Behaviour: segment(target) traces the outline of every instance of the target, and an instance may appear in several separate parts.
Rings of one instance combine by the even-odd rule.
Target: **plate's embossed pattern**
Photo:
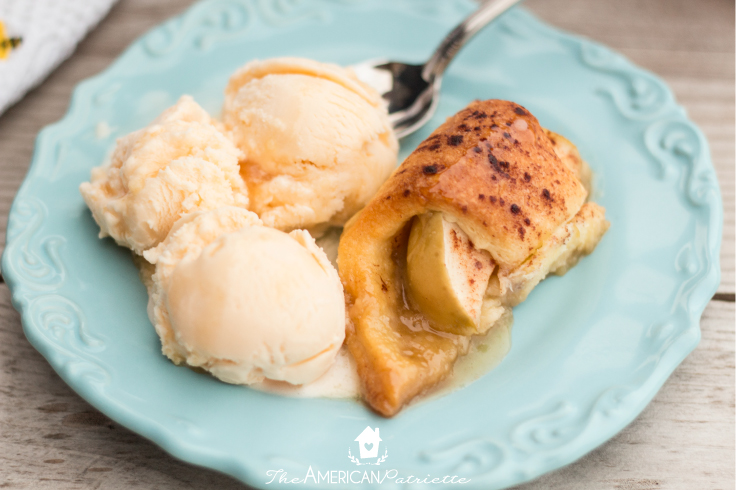
[[[461,474],[471,477],[490,473],[501,465],[506,457],[506,450],[499,444],[492,440],[477,438],[464,440],[436,449],[419,452],[419,459],[435,470],[441,470],[448,474]]]
[[[512,430],[511,437],[514,447],[526,453],[530,453],[535,451],[555,449],[570,441],[579,434],[582,428],[577,422],[578,408],[572,403],[563,401],[558,403],[550,410],[537,416],[521,422]]]
[[[661,82],[642,70],[630,70],[630,64],[624,58],[605,47],[589,42],[580,44],[581,59],[587,65],[596,70],[613,75],[624,82],[618,85],[610,84],[599,89],[601,94],[610,96],[621,114],[630,119],[637,120],[650,119],[660,116],[666,111],[672,108],[673,98],[668,88]]]
[[[106,385],[110,379],[109,372],[89,354],[98,354],[106,348],[103,341],[87,332],[84,313],[81,307],[62,295],[56,293],[64,284],[68,273],[59,251],[66,241],[64,237],[56,235],[43,236],[43,229],[48,212],[44,203],[32,196],[14,201],[13,216],[8,229],[8,243],[3,258],[3,268],[6,274],[20,283],[13,286],[13,303],[19,306],[35,327],[33,332],[44,339],[47,354],[56,360],[57,368],[70,376],[82,377],[98,386]]]
[[[647,129],[645,136],[645,141],[648,149],[659,166],[659,176],[664,180],[677,178],[679,167],[684,174],[683,187],[688,199],[694,204],[700,206],[711,204],[718,199],[718,186],[715,176],[709,171],[706,140],[699,129],[690,122],[679,119],[661,119],[651,124]]]
[[[186,39],[192,39],[192,47],[200,51],[209,49],[216,41],[244,33],[251,23],[252,9],[249,1],[235,0],[219,0],[215,1],[197,4],[185,15],[171,20],[147,34],[144,40],[144,46],[149,55],[156,57],[162,57],[181,47]]]
[[[160,27],[151,31],[145,38],[144,43],[145,48],[150,55],[156,57],[166,56],[176,50],[191,47],[199,51],[207,51],[216,43],[223,40],[231,39],[243,34],[257,21],[276,28],[307,21],[326,21],[329,17],[328,3],[348,4],[361,2],[358,0],[216,0],[197,4],[183,16],[170,20]]]
[[[328,11],[321,6],[314,2],[299,0],[255,0],[260,15],[264,22],[273,27],[277,28],[304,21],[317,20],[323,21],[327,19],[328,15]],[[347,2],[351,0],[343,0]]]
[[[30,306],[36,321],[51,336],[59,342],[67,345],[73,350],[86,350],[92,352],[99,352],[105,349],[103,341],[87,332],[85,315],[79,306],[63,296],[57,295],[43,295],[32,300]]]
[[[267,469],[346,469],[345,446],[368,423],[381,428],[391,449],[391,463],[403,473],[458,472],[472,479],[472,488],[500,488],[517,484],[573,461],[611,437],[639,413],[675,367],[696,345],[700,335],[697,320],[718,283],[718,259],[722,214],[719,191],[704,136],[685,116],[666,84],[605,47],[552,29],[516,8],[465,50],[479,57],[485,35],[493,44],[495,57],[483,73],[476,62],[466,68],[475,74],[453,88],[453,77],[462,79],[462,55],[453,65],[444,89],[459,101],[481,74],[492,82],[513,77],[515,66],[533,66],[536,51],[568,64],[571,88],[560,97],[588,96],[599,103],[588,110],[616,125],[617,135],[635,150],[636,163],[614,162],[667,189],[672,203],[663,213],[676,212],[683,228],[665,253],[637,250],[648,262],[631,261],[636,272],[649,266],[653,277],[672,291],[648,308],[622,304],[605,314],[619,323],[642,316],[640,327],[634,321],[620,334],[626,336],[627,369],[589,386],[580,381],[550,388],[551,382],[491,397],[477,389],[488,377],[464,389],[478,403],[452,408],[455,414],[519,398],[527,400],[502,412],[503,424],[479,415],[453,434],[427,434],[441,430],[447,417],[430,411],[431,402],[416,405],[389,423],[374,416],[359,404],[335,401],[299,401],[298,416],[288,410],[290,401],[221,384],[162,362],[156,344],[151,357],[139,351],[145,343],[126,343],[130,337],[150,332],[150,324],[136,330],[110,316],[117,329],[105,330],[97,305],[86,300],[78,278],[94,259],[103,271],[111,251],[93,249],[97,243],[76,187],[109,151],[110,140],[89,141],[100,121],[120,128],[118,100],[132,101],[146,92],[151,77],[164,87],[172,69],[189,64],[192,53],[213,53],[233,59],[232,70],[250,57],[257,57],[259,43],[272,43],[288,55],[292,43],[311,45],[327,60],[339,52],[352,63],[351,49],[366,51],[369,45],[385,52],[451,25],[475,6],[470,0],[205,0],[141,37],[108,71],[79,85],[66,118],[41,132],[30,172],[12,208],[2,268],[29,338],[76,391],[117,421],[150,438],[180,458],[229,473],[254,486],[263,487]],[[626,209],[615,196],[631,190],[615,188],[608,177],[604,194],[613,225],[597,252],[573,272],[580,275],[595,260],[600,268],[628,250]],[[322,35],[330,29],[359,33],[367,18],[363,13],[381,13],[373,18],[396,17],[407,32],[384,36],[360,39],[338,47]],[[150,379],[133,378],[119,358],[150,364]],[[522,78],[509,87],[493,86],[489,96],[505,92],[510,99],[525,95]],[[202,68],[205,56],[179,78],[205,81],[212,75]],[[269,433],[248,433],[250,416],[279,428]],[[234,420],[207,417],[211,403],[224,412],[232,406]],[[94,157],[80,163],[80,143],[99,150]],[[520,354],[518,345],[493,375],[508,376],[503,370]],[[117,288],[111,279],[93,279],[86,288]],[[64,215],[58,203],[78,202],[78,211]],[[613,342],[603,327],[597,327],[601,345]],[[79,257],[76,249],[82,242],[93,257]],[[317,447],[297,447],[297,439],[314,440]],[[285,425],[295,423],[304,434],[286,433]],[[543,296],[535,295],[535,307],[545,308]],[[515,342],[530,330],[515,328]],[[340,426],[327,437],[319,428]],[[620,302],[611,291],[600,296]],[[203,404],[189,414],[187,404]],[[604,168],[605,174],[614,174],[619,167]],[[548,88],[540,83],[532,88],[542,92]],[[605,272],[585,277],[608,277]],[[607,320],[593,315],[587,321]],[[591,142],[600,136],[590,132]]]
[[[39,296],[31,300],[28,307],[31,317],[40,328],[36,331],[43,335],[46,341],[54,344],[54,349],[51,355],[55,358],[59,368],[68,376],[81,376],[101,388],[110,382],[110,372],[96,361],[94,355],[105,350],[105,345],[103,341],[87,332],[85,315],[79,306],[63,296],[52,294]]]
[[[100,107],[109,104],[113,100],[115,95],[122,87],[122,82],[114,82],[107,86],[105,86],[94,95],[92,99],[95,106]]]
[[[13,206],[13,219],[9,221],[7,237],[8,245],[5,254],[7,258],[3,268],[6,275],[12,274],[19,278],[22,284],[14,289],[15,301],[21,301],[32,297],[34,293],[55,291],[59,289],[65,280],[66,276],[66,270],[59,256],[59,249],[65,240],[62,236],[54,235],[39,238],[38,234],[44,223],[47,213],[45,205],[37,199],[33,198],[17,199]]]

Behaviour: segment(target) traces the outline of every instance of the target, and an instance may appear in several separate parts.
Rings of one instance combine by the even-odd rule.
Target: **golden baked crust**
[[[543,128],[551,143],[555,154],[572,170],[583,185],[589,196],[591,189],[592,181],[592,173],[589,166],[582,158],[574,144],[564,137],[547,129]]]
[[[478,248],[487,249],[502,267],[512,268],[523,262],[554,229],[574,215],[585,201],[587,193],[573,171],[558,158],[549,138],[534,116],[517,104],[499,100],[475,101],[445,122],[412,153],[383,186],[361,214],[361,229],[369,225],[377,236],[395,235],[409,218],[429,210],[444,212],[463,221],[463,227]],[[377,218],[374,223],[368,214]],[[357,218],[346,229],[357,223]]]
[[[469,236],[475,247],[489,251],[498,268],[494,276],[501,296],[514,284],[506,279],[539,250],[561,226],[573,219],[586,201],[587,191],[578,177],[583,164],[573,145],[563,138],[554,141],[526,109],[511,101],[477,101],[450,118],[419,146],[391,176],[365,208],[348,222],[341,239],[338,256],[339,271],[345,288],[348,311],[347,344],[356,361],[366,400],[379,413],[390,417],[415,396],[430,388],[450,372],[455,359],[466,351],[469,338],[437,331],[408,303],[404,289],[404,264],[409,225],[413,217],[429,211],[437,211],[458,224]],[[499,304],[510,314],[510,306],[499,296]],[[602,214],[588,210],[585,214],[602,218]],[[607,224],[597,236],[595,244],[605,230]]]

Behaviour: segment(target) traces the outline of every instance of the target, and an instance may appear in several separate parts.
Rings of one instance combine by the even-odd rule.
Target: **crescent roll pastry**
[[[430,389],[451,372],[456,358],[467,351],[472,335],[485,334],[491,327],[510,324],[512,307],[525,299],[532,288],[549,273],[564,274],[578,259],[593,250],[609,226],[602,207],[587,201],[591,172],[570,141],[542,128],[535,117],[516,103],[498,100],[476,101],[446,121],[405,160],[362,211],[347,223],[339,245],[338,261],[348,309],[347,346],[356,360],[366,401],[379,413],[391,417],[414,397]]]

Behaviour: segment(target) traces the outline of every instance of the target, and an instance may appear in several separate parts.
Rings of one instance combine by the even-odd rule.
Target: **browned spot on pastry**
[[[489,153],[488,158],[489,162],[494,170],[505,177],[511,177],[506,171],[509,166],[508,162],[501,162],[491,153]]]
[[[472,118],[481,120],[486,118],[489,116],[484,112],[476,110],[475,110],[466,118],[468,119]]]
[[[410,195],[410,191],[409,189],[405,189],[403,192],[403,196],[406,197],[408,197]]]
[[[525,172],[524,175],[524,179],[526,182],[530,182],[531,180],[531,175],[527,172]]]
[[[525,230],[524,228],[520,226],[518,229],[519,234],[521,239],[524,240],[525,234]]]
[[[380,278],[381,282],[381,287],[382,291],[387,292],[388,292],[388,287],[383,278],[383,277]]]
[[[464,138],[463,135],[452,135],[448,136],[447,141],[448,145],[453,146],[458,146],[462,143]]]
[[[461,209],[464,215],[465,214],[467,213],[467,209],[468,209],[467,205],[463,205],[461,208]]]
[[[473,148],[473,151],[476,153],[482,153],[482,149],[479,147],[477,146]]]
[[[426,175],[432,175],[436,174],[438,170],[438,166],[435,164],[431,164],[433,165],[428,165],[423,167],[423,173]]]
[[[527,226],[531,225],[531,222],[529,218],[525,218],[524,222]]]
[[[416,151],[435,151],[441,147],[441,143],[439,135],[433,135],[420,144]]]
[[[502,206],[505,205],[505,202],[503,198],[499,198],[499,201]]]
[[[497,129],[500,127],[496,124],[494,123],[489,127],[492,129]]]
[[[514,214],[518,214],[520,211],[520,207],[516,204],[512,204],[510,208],[511,212]]]
[[[495,204],[497,200],[498,199],[494,196],[489,196],[489,200],[490,202]]]
[[[517,107],[514,108],[514,112],[519,115],[523,116],[527,115],[526,110],[525,112],[523,108],[517,106]]]
[[[458,236],[457,237],[457,232],[453,229],[451,230],[452,248],[453,250],[457,250],[459,248],[460,240]]]
[[[542,195],[543,197],[548,200],[552,200],[551,194],[549,190],[545,188],[544,190],[543,188]]]
[[[483,194],[479,194],[478,197],[479,200],[483,200],[485,199],[485,195]]]
[[[475,268],[479,270],[482,269],[483,265],[481,262],[476,260],[474,266],[475,264]]]

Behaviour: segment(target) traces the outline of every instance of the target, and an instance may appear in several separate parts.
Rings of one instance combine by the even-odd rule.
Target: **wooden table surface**
[[[528,0],[526,6],[551,24],[605,43],[664,78],[709,140],[723,195],[725,220],[721,257],[722,284],[701,319],[702,341],[696,350],[684,361],[637,420],[609,442],[573,464],[518,488],[523,489],[626,489],[734,489],[734,77],[734,0]],[[178,461],[153,444],[106,418],[71,391],[24,338],[18,314],[12,307],[6,284],[0,284],[0,487],[38,489],[233,489],[246,487],[231,478]],[[44,126],[63,117],[74,85],[108,66],[128,44],[151,27],[186,8],[190,0],[121,0],[67,61],[42,84],[0,117],[0,252],[10,206],[30,162],[36,133]]]

